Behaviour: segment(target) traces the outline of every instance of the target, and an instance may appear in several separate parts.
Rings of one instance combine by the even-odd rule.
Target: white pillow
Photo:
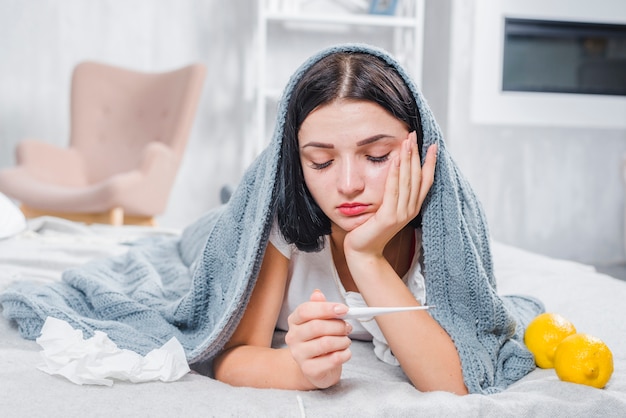
[[[8,238],[21,232],[26,228],[26,220],[24,215],[16,205],[7,197],[4,194],[0,193],[0,239]]]

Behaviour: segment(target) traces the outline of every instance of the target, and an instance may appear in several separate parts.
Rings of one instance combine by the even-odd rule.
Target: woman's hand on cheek
[[[381,256],[384,248],[391,238],[417,216],[428,192],[433,184],[436,161],[437,149],[436,143],[429,148],[422,168],[415,132],[410,132],[408,138],[402,144],[399,154],[393,159],[388,172],[382,204],[374,216],[347,234],[344,246],[346,252],[353,251],[365,253],[370,253]]]
[[[285,340],[293,357],[300,367],[303,374],[315,388],[327,388],[339,382],[342,370],[342,365],[351,358],[350,346],[351,341],[348,335],[351,331],[351,326],[340,318],[348,310],[346,305],[331,302],[327,302],[321,291],[315,290],[311,296],[310,301],[300,305],[288,318],[289,330],[286,335]]]

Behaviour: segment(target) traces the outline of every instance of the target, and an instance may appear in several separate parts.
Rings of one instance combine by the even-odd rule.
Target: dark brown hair
[[[331,222],[312,197],[305,183],[299,154],[298,133],[303,122],[312,111],[319,107],[339,99],[365,100],[376,103],[407,125],[409,132],[415,131],[417,135],[418,148],[421,152],[423,137],[419,112],[415,99],[401,77],[395,69],[379,58],[369,54],[357,52],[339,52],[324,57],[312,65],[302,76],[293,89],[287,107],[281,149],[281,163],[278,170],[278,190],[277,213],[278,225],[282,234],[288,242],[294,244],[302,251],[320,251],[323,247],[324,241],[323,236],[331,233]],[[419,216],[411,222],[415,226],[420,224]]]

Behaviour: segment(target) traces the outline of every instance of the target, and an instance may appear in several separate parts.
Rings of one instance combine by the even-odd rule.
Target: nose
[[[365,183],[362,171],[357,163],[352,159],[349,158],[342,161],[342,166],[339,172],[339,178],[337,179],[338,189],[340,193],[349,196],[357,194],[362,191],[363,191]]]

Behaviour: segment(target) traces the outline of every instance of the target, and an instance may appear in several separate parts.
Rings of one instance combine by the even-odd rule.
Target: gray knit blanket
[[[525,325],[544,308],[536,299],[519,296],[502,297],[498,294],[492,266],[490,239],[481,205],[446,149],[440,130],[424,98],[403,68],[386,51],[360,44],[338,45],[321,51],[302,65],[291,78],[284,92],[272,141],[248,169],[227,204],[211,210],[185,229],[180,237],[153,237],[138,241],[123,255],[91,262],[65,271],[60,282],[46,285],[18,281],[0,295],[4,317],[16,322],[23,338],[36,339],[47,316],[52,316],[66,321],[89,336],[96,330],[106,332],[119,347],[145,354],[175,336],[185,349],[189,363],[208,366],[229,339],[239,323],[252,292],[263,257],[275,211],[276,175],[286,107],[293,87],[307,68],[322,57],[337,51],[365,52],[380,57],[400,73],[413,93],[419,106],[424,132],[424,154],[429,145],[438,143],[438,154],[434,184],[423,206],[423,241],[427,303],[438,307],[430,313],[452,337],[461,358],[465,382],[470,392],[487,394],[499,392],[534,369],[534,359],[522,342]]]

